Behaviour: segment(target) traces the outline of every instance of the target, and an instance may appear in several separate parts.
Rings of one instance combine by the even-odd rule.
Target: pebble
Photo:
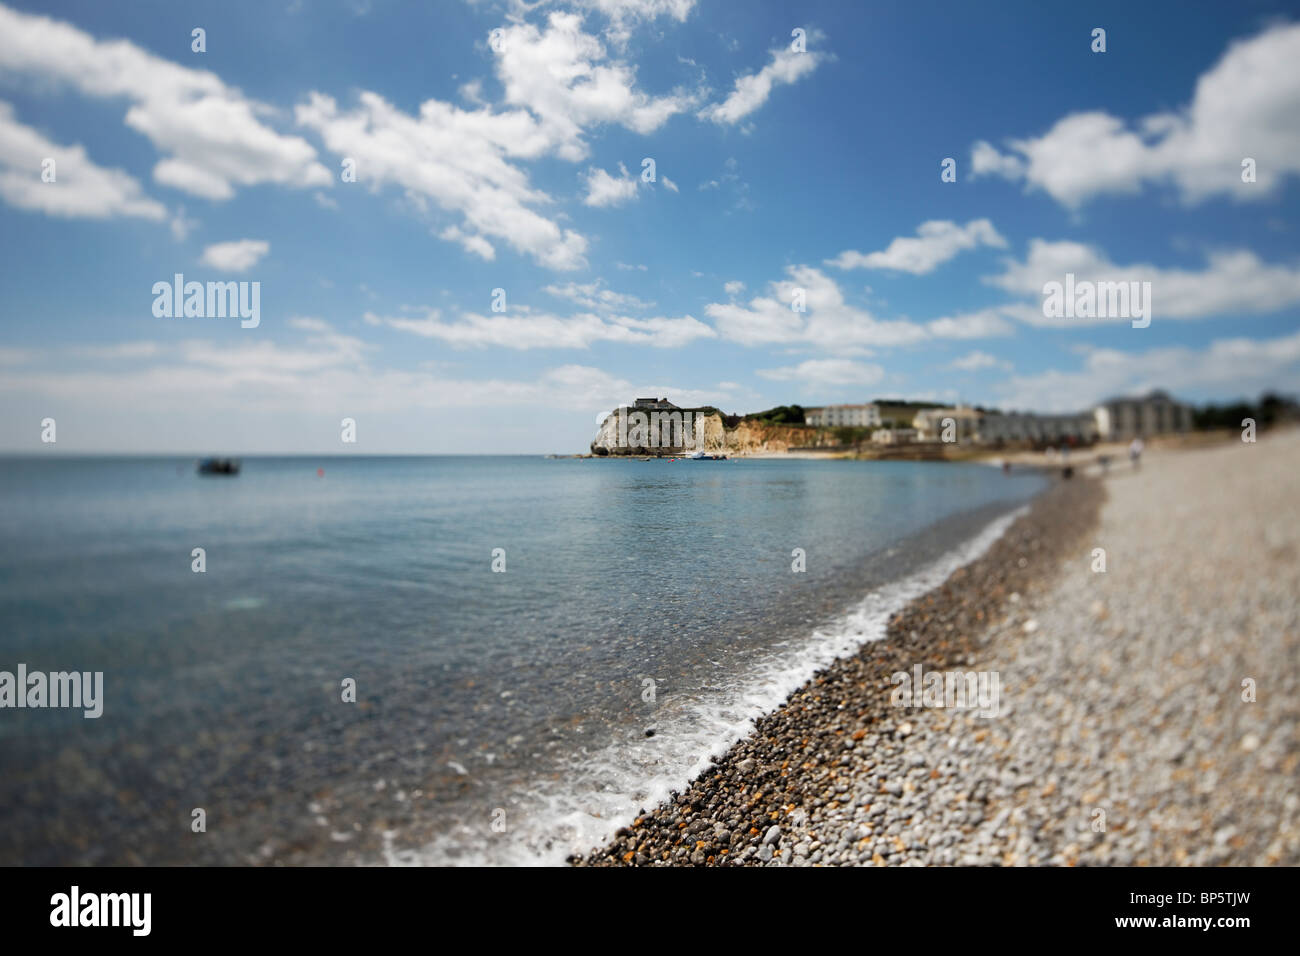
[[[888,636],[823,670],[673,800],[642,816],[627,835],[577,861],[583,865],[771,865],[1051,865],[1055,866],[1300,865],[1300,797],[1294,791],[1300,757],[1300,498],[1291,491],[1300,465],[1300,431],[1274,433],[1252,445],[1237,443],[1177,453],[1152,450],[1139,473],[1113,468],[1109,478],[1058,482],[981,557],[891,619]],[[890,674],[925,668],[999,673],[1000,709],[995,717],[935,707],[899,709],[890,702]],[[1092,573],[1090,554],[1095,546],[1107,549],[1109,573]],[[1255,700],[1242,700],[1244,679],[1255,680]],[[688,837],[682,822],[702,825]]]

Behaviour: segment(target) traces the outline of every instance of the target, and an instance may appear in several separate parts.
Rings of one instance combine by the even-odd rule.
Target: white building
[[[679,407],[672,403],[666,397],[662,398],[636,398],[633,407],[636,409],[653,410],[671,410]]]
[[[953,425],[952,438],[958,443],[973,440],[978,432],[978,427],[982,414],[970,408],[958,407],[956,408],[937,408],[925,409],[917,413],[913,420],[913,425],[919,434],[917,440],[930,442],[943,440],[945,428],[945,420],[951,420]]]
[[[1167,433],[1191,431],[1193,424],[1193,411],[1191,406],[1177,401],[1163,391],[1156,390],[1142,397],[1116,397],[1099,404],[1093,412],[1097,432],[1103,441],[1127,441],[1138,436],[1144,437]]]
[[[816,427],[878,427],[882,421],[878,405],[872,403],[853,405],[833,405],[807,409],[805,413],[805,423]]]

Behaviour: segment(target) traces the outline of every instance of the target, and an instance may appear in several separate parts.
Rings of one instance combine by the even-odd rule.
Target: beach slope
[[[1294,492],[1300,461],[1300,432],[1291,431],[1250,443],[1149,454],[1140,471],[1117,467],[1105,479],[1059,482],[988,553],[894,618],[887,639],[829,667],[760,724],[675,800],[644,814],[606,847],[577,862],[587,865],[1207,865],[1300,863],[1300,799],[1294,787],[1300,755],[1300,502]],[[917,674],[978,674],[998,688],[995,717],[949,706],[900,704],[893,674]]]

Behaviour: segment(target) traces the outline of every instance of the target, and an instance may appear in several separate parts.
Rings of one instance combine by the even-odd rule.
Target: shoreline
[[[680,793],[619,831],[612,842],[570,862],[576,865],[952,865],[1147,866],[1300,865],[1300,796],[1293,791],[1300,758],[1300,507],[1292,490],[1300,459],[1300,428],[1251,441],[1151,450],[1139,468],[1112,468],[1107,477],[1057,481],[990,549],[890,620],[887,637],[821,671]],[[898,700],[892,675],[911,683],[915,669],[975,676],[995,690],[989,716],[936,699]]]
[[[918,461],[978,464],[995,467],[1007,463],[1014,467],[1056,471],[1068,463],[1078,469],[1087,468],[1092,475],[1104,474],[1099,459],[1104,456],[1110,459],[1110,467],[1122,469],[1128,465],[1128,441],[1099,441],[1089,445],[1072,448],[1069,461],[1032,449],[1022,441],[1003,446],[977,444],[905,443],[897,445],[828,446],[824,448],[799,448],[781,451],[760,450],[727,452],[729,460],[777,460],[786,459],[840,461]],[[1235,444],[1239,441],[1239,433],[1232,430],[1208,430],[1155,435],[1145,439],[1147,452],[1196,450]],[[688,450],[670,454],[548,454],[543,457],[551,459],[670,460],[688,458]],[[1269,430],[1259,434],[1266,438]]]
[[[763,865],[798,852],[811,863],[820,862],[825,850],[815,839],[802,839],[810,812],[836,808],[849,789],[851,775],[869,770],[888,750],[900,755],[912,711],[890,706],[891,673],[910,672],[917,663],[931,671],[973,663],[976,636],[1030,593],[1043,589],[1066,554],[1096,523],[1105,492],[1100,482],[1083,478],[1052,483],[981,556],[953,572],[942,584],[913,601],[891,618],[886,635],[820,671],[679,793],[618,831],[608,845],[568,859],[572,865]]]

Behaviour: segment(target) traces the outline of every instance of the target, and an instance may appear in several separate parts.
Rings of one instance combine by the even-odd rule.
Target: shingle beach
[[[829,667],[769,716],[672,802],[646,812],[580,865],[1300,865],[1300,678],[1300,501],[1295,492],[1300,464],[1300,431],[1195,450],[1150,450],[1140,470],[1113,466],[1109,474],[1058,482],[984,555],[892,620],[888,637]],[[997,716],[979,716],[973,709],[898,705],[891,675],[916,671],[997,674]]]

